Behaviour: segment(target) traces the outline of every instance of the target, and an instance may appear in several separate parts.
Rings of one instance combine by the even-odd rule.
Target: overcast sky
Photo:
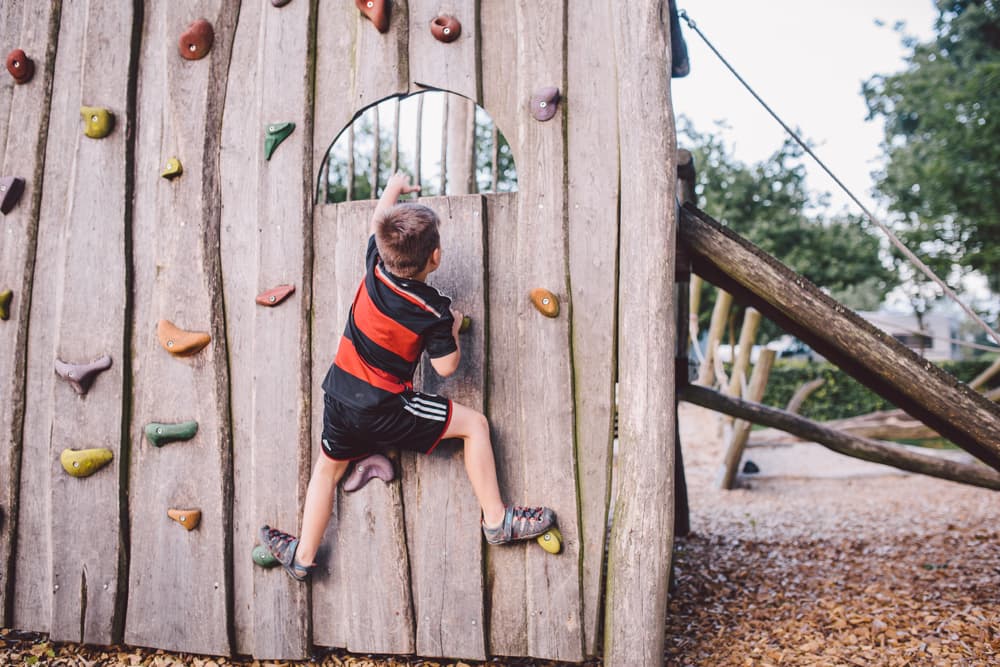
[[[907,32],[925,40],[931,37],[936,11],[931,0],[767,0],[755,2],[727,0],[678,0],[678,9],[685,9],[698,27],[760,96],[792,127],[800,128],[805,138],[814,142],[816,153],[869,206],[873,181],[870,173],[879,167],[881,121],[868,122],[860,85],[873,74],[896,72],[903,68],[905,51],[891,25],[904,20]],[[738,159],[748,163],[763,160],[781,145],[785,132],[736,80],[698,36],[682,22],[692,70],[686,78],[672,80],[674,113],[690,118],[700,133],[715,132],[714,120],[724,121],[731,127],[723,133]],[[846,206],[849,199],[835,192],[837,186],[807,159],[810,189],[831,192],[834,205]]]

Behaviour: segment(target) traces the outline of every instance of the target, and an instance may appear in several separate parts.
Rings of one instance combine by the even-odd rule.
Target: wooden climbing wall
[[[0,566],[5,624],[75,641],[129,643],[185,651],[276,658],[305,658],[311,643],[359,651],[479,659],[498,653],[577,661],[600,652],[603,547],[608,517],[617,299],[618,123],[612,41],[605,37],[611,5],[560,0],[493,2],[414,0],[393,2],[388,32],[378,33],[349,0],[313,3],[205,0],[194,6],[155,0],[133,13],[86,0],[67,0],[47,8],[5,3],[0,35],[37,57],[34,82],[0,88],[4,173],[23,170],[29,184],[20,206],[4,219],[0,291],[13,282],[12,318],[0,324],[2,338],[0,485],[13,491],[0,498]],[[334,355],[358,283],[373,201],[314,206],[316,179],[329,145],[352,118],[375,102],[426,88],[454,91],[483,106],[506,137],[515,157],[519,192],[427,199],[441,217],[445,264],[431,279],[473,317],[458,375],[443,381],[424,366],[418,384],[486,412],[490,420],[502,492],[508,502],[549,505],[557,511],[565,543],[562,555],[549,555],[532,543],[500,548],[484,546],[459,442],[445,443],[430,457],[396,456],[401,480],[338,498],[311,589],[251,564],[249,554],[261,523],[297,531],[311,464],[318,457],[323,401],[320,383]],[[53,374],[54,359],[87,363],[105,354],[114,361],[82,397]],[[68,478],[57,461],[66,448],[107,447],[115,458],[90,478]],[[207,347],[188,357],[174,357],[156,337],[160,319],[212,337]],[[177,38],[200,17],[213,24],[214,43],[204,60],[181,59]],[[108,107],[116,116],[116,128],[102,140],[82,136],[81,105]],[[147,424],[198,423],[194,437],[156,448],[145,434]],[[546,85],[564,93],[554,118],[542,123],[529,114],[528,99]],[[427,25],[439,13],[461,20],[462,37],[448,45],[432,38]],[[526,297],[535,286],[551,290],[562,303],[558,318],[545,318]],[[288,121],[296,128],[266,159],[265,128]],[[255,304],[257,294],[280,285],[294,285],[293,295],[274,308]],[[189,532],[166,516],[168,509],[201,510],[200,526]],[[183,164],[183,174],[171,181],[159,176],[172,156]]]

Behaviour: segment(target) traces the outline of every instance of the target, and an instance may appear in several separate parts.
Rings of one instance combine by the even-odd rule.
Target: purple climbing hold
[[[560,93],[557,87],[550,86],[538,89],[532,96],[530,102],[530,110],[533,117],[539,121],[547,121],[554,117],[558,109],[558,104],[560,100]]]
[[[0,212],[7,214],[15,207],[24,191],[25,182],[23,178],[10,176],[6,177],[0,177]]]
[[[271,4],[275,7],[279,8],[284,6],[288,4],[292,0],[271,0]]]
[[[374,454],[358,461],[355,465],[354,469],[343,484],[344,491],[349,493],[359,490],[374,478],[378,478],[387,483],[395,478],[392,463],[384,455]]]
[[[55,371],[57,375],[68,382],[78,394],[82,395],[86,394],[96,375],[110,368],[112,364],[111,356],[105,355],[87,364],[73,364],[65,362],[57,358],[55,362]]]

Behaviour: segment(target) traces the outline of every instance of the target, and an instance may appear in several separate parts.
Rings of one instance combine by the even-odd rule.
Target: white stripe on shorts
[[[419,417],[430,420],[444,422],[447,420],[446,415],[434,412],[423,412],[417,407],[413,406],[413,404],[408,404],[404,406],[404,410],[405,410]]]
[[[447,415],[447,404],[440,403],[426,400],[418,396],[413,396],[413,402],[419,404],[419,409],[425,409],[429,411],[435,411],[441,413],[439,414]]]

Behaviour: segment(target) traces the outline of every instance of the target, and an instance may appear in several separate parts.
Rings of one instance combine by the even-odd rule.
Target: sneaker
[[[260,528],[259,536],[261,543],[282,566],[289,575],[298,581],[304,581],[308,578],[315,566],[304,566],[296,562],[294,558],[299,540],[291,535],[265,525]]]
[[[496,528],[490,528],[483,524],[483,531],[488,543],[496,545],[514,541],[535,538],[545,533],[555,525],[556,519],[554,512],[550,509],[545,507],[533,507],[507,506],[503,520],[500,526]]]

